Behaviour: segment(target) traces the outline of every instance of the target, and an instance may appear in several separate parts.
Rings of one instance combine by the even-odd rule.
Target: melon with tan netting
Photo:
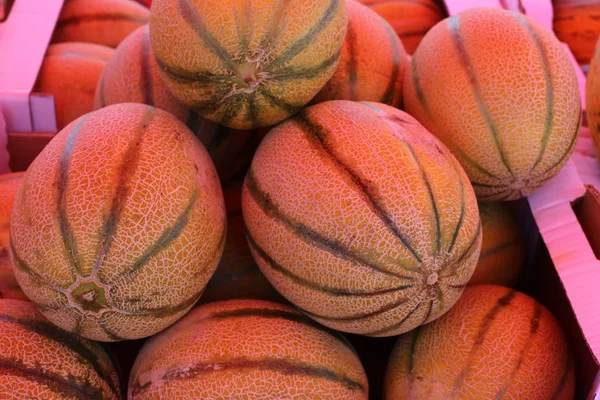
[[[262,271],[281,294],[320,323],[338,330],[372,336],[393,336],[438,318],[456,302],[475,268],[481,245],[481,227],[475,195],[463,170],[448,149],[408,114],[384,104],[343,101],[329,101],[309,107],[271,130],[259,147],[245,181],[242,205],[250,248]]]
[[[167,112],[146,105],[126,103],[107,107],[79,118],[56,135],[30,166],[16,198],[11,223],[11,247],[15,275],[23,291],[48,319],[62,328],[95,340],[115,341],[149,336],[167,327],[185,314],[199,298],[222,253],[225,235],[225,211],[222,193],[215,169],[206,150],[183,123]]]
[[[175,96],[207,118],[232,128],[241,129],[274,125],[301,109],[319,92],[335,71],[346,31],[347,17],[344,0],[251,0],[154,0],[151,8],[150,31],[152,47],[167,84]]]
[[[485,201],[512,200],[529,195],[555,175],[567,161],[574,148],[581,118],[581,101],[574,68],[564,47],[553,34],[533,19],[517,12],[488,8],[472,8],[444,20],[430,30],[414,54],[404,82],[404,103],[407,111],[444,142],[456,156],[469,176],[479,199]]]
[[[479,285],[467,288],[458,302],[446,315],[430,324],[419,328],[400,337],[393,350],[388,365],[385,380],[385,400],[467,399],[472,400],[504,399],[537,400],[543,399],[570,400],[574,398],[575,379],[573,362],[564,333],[556,320],[546,308],[531,297],[502,286],[490,285]]]

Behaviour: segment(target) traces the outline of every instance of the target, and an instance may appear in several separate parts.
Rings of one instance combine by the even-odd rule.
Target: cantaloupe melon
[[[177,97],[204,117],[232,128],[243,129],[274,125],[302,108],[319,92],[335,71],[346,31],[347,19],[345,0],[317,0],[313,1],[295,0],[156,0],[152,2],[150,25],[151,43],[158,63],[170,89]]]
[[[128,398],[132,400],[155,399],[234,399],[257,400],[275,399],[298,400],[314,400],[333,399],[368,400],[368,382],[360,360],[351,346],[337,333],[321,326],[291,307],[275,303],[256,300],[231,300],[206,305],[196,308],[180,321],[165,331],[148,340],[139,354],[130,376]]]
[[[554,13],[553,24],[554,31],[558,39],[568,45],[571,51],[579,63],[584,65],[589,64],[593,54],[596,43],[600,34],[600,3],[596,0],[553,0],[553,9]]]
[[[271,130],[259,147],[246,178],[243,191],[242,206],[251,251],[262,271],[280,293],[318,322],[337,330],[372,336],[393,336],[438,318],[457,301],[474,270],[481,246],[481,227],[475,195],[464,172],[446,147],[409,115],[393,107],[378,103],[342,101],[329,101],[309,107]]]
[[[479,199],[484,201],[511,200],[529,195],[555,175],[567,161],[574,148],[581,118],[581,108],[578,85],[574,69],[564,47],[553,34],[533,19],[518,12],[487,8],[472,8],[451,17],[433,27],[423,40],[414,54],[404,82],[404,101],[406,110],[446,144],[459,160],[469,177]]]
[[[115,341],[149,336],[167,327],[185,314],[198,299],[217,265],[223,250],[226,230],[225,210],[221,187],[214,167],[206,150],[186,126],[169,113],[146,105],[127,103],[107,107],[81,117],[56,135],[30,166],[16,197],[11,223],[11,251],[15,266],[14,271],[20,286],[45,317],[62,328],[95,340]]]
[[[403,400],[461,399],[476,400],[501,399],[536,400],[546,399],[572,400],[575,386],[574,366],[565,337],[559,324],[546,308],[531,297],[502,286],[490,285],[478,285],[467,288],[458,302],[446,315],[430,324],[419,328],[400,337],[390,357],[385,384],[385,400]]]

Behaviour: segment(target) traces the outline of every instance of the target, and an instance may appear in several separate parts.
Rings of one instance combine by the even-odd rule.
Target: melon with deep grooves
[[[482,244],[480,256],[475,271],[468,284],[472,285],[483,284],[493,284],[511,286],[516,284],[525,263],[526,250],[525,237],[520,227],[517,217],[508,203],[502,202],[480,202],[479,207],[482,226]]]
[[[150,14],[148,8],[129,0],[67,0],[64,5],[59,16],[52,39],[52,43],[65,42],[86,42],[100,44],[114,48],[132,32],[141,26],[149,22]]]
[[[458,302],[446,315],[430,324],[419,328],[400,337],[391,354],[385,380],[385,400],[403,400],[460,399],[477,400],[500,399],[538,400],[543,399],[572,400],[575,386],[574,367],[566,339],[557,321],[545,307],[530,297],[505,287],[494,285],[480,285],[467,288]]]
[[[241,183],[236,182],[224,188],[224,195],[227,212],[227,232],[226,241],[222,257],[216,270],[208,284],[205,291],[200,299],[198,304],[204,304],[216,301],[221,301],[233,299],[255,299],[277,301],[286,301],[272,286],[258,267],[251,254],[247,243],[241,205]]]
[[[485,201],[512,200],[529,195],[555,175],[567,161],[574,148],[581,118],[581,105],[575,71],[563,46],[553,34],[534,20],[518,12],[487,8],[473,8],[462,12],[439,23],[428,33],[413,56],[404,83],[404,101],[406,110],[443,141],[457,157],[470,178],[479,199]]]
[[[151,43],[158,63],[171,91],[186,104],[195,109],[203,116],[226,126],[238,129],[247,129],[259,126],[269,126],[279,122],[301,109],[319,92],[335,71],[346,31],[347,17],[344,0],[293,0],[287,1],[267,0],[157,0],[152,3],[150,26]]]
[[[95,399],[118,400],[122,398],[118,374],[109,357],[99,344],[63,330],[50,323],[29,302],[1,299],[0,304],[0,378],[0,399],[47,399],[66,400]]]
[[[17,172],[3,175],[0,175],[0,298],[23,300],[28,300],[20,288],[15,278],[12,270],[12,266],[9,254],[9,229],[12,210],[16,193],[23,180],[24,172]]]
[[[311,106],[271,130],[259,147],[245,181],[242,206],[250,248],[262,271],[280,293],[319,322],[334,329],[371,336],[393,336],[438,318],[456,302],[475,268],[481,245],[481,227],[475,195],[463,170],[448,149],[408,114],[384,104],[343,101],[330,101]]]
[[[368,382],[359,358],[353,349],[341,335],[321,326],[291,307],[275,303],[256,300],[231,300],[206,305],[196,308],[169,329],[148,340],[140,352],[132,370],[127,397],[132,400],[157,399],[234,399],[257,400],[283,399],[290,400],[312,400],[333,399],[368,400]]]
[[[553,9],[554,13],[553,24],[553,28],[556,35],[559,40],[567,44],[574,56],[580,64],[589,64],[594,52],[594,49],[600,33],[600,3],[596,0],[553,0]]]
[[[114,49],[102,45],[79,42],[51,44],[47,51],[37,79],[34,91],[52,95],[55,102],[57,126],[59,130],[81,116],[93,110],[94,97],[97,85],[107,63],[114,53]]]
[[[312,101],[312,103],[335,100],[374,101],[394,106],[398,108],[402,107],[402,85],[407,63],[406,53],[399,39],[389,24],[372,10],[355,0],[347,0],[348,26],[345,40],[342,49],[339,63],[335,73]]]
[[[182,123],[169,113],[146,105],[126,103],[107,107],[80,118],[65,128],[51,141],[30,166],[16,198],[11,223],[11,247],[15,275],[22,289],[48,319],[62,328],[95,340],[112,341],[145,337],[164,329],[185,314],[199,298],[222,253],[225,235],[225,211],[222,193],[215,169],[204,147]]]
[[[435,0],[358,0],[363,4],[367,5],[374,11],[384,18],[393,28],[401,40],[408,54],[413,54],[426,33],[437,23],[446,17],[445,12]]]

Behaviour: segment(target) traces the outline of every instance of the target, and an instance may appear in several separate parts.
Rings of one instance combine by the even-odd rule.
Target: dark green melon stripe
[[[40,274],[29,266],[20,256],[17,252],[12,240],[12,236],[9,236],[9,244],[15,263],[16,267],[17,267],[22,271],[28,275],[40,285],[50,287],[55,290],[57,289],[49,285],[49,280],[40,275]]]
[[[96,261],[90,274],[99,269],[114,240],[114,236],[130,193],[131,180],[132,180],[138,165],[144,136],[153,119],[156,114],[156,109],[152,107],[146,107],[140,125],[136,130],[134,138],[129,142],[117,171],[115,182],[116,187],[112,197],[108,215],[104,216],[104,221],[98,235],[100,239],[100,245],[96,254]]]
[[[29,331],[33,332],[79,355],[77,361],[86,367],[90,367],[95,371],[99,378],[106,382],[114,394],[119,393],[119,382],[112,381],[110,374],[102,367],[100,359],[97,354],[103,350],[99,346],[92,342],[88,342],[92,348],[88,347],[81,338],[74,334],[63,330],[48,322],[21,318],[17,318],[8,314],[0,313],[0,322],[18,325]]]
[[[70,398],[79,399],[96,399],[101,400],[107,397],[108,393],[104,393],[102,389],[92,386],[90,382],[81,377],[70,376],[63,376],[45,369],[40,365],[32,366],[28,366],[22,361],[17,359],[7,358],[0,356],[0,375],[18,377],[23,378],[40,386],[46,387],[55,394],[56,398],[66,399]],[[117,396],[118,392],[114,392],[112,396]]]
[[[264,191],[256,180],[252,169],[250,169],[246,177],[245,184],[251,197],[262,211],[269,217],[281,223],[301,240],[308,244],[324,251],[334,256],[347,261],[357,266],[370,269],[371,271],[398,278],[405,279],[405,275],[383,269],[383,267],[373,262],[365,257],[359,252],[354,251],[344,245],[339,241],[334,239],[330,239],[324,236],[303,223],[296,221],[284,213],[279,206],[275,203],[270,194]]]
[[[254,26],[252,18],[253,17],[251,5],[251,0],[244,0],[240,2],[243,9],[243,15],[240,15],[239,8],[234,6],[234,10],[233,10],[238,40],[240,44],[240,54],[247,54],[249,50],[249,45],[252,40],[252,37],[254,33]]]
[[[327,59],[320,63],[320,64],[303,68],[299,68],[294,66],[286,67],[279,70],[275,75],[277,81],[282,82],[298,79],[305,80],[316,78],[325,72],[334,65],[338,61],[342,51],[340,50]]]
[[[508,186],[505,184],[494,184],[480,183],[475,181],[471,181],[472,186],[475,186],[485,188],[494,188],[496,189],[501,188],[505,188]]]
[[[243,357],[239,357],[220,362],[216,361],[202,363],[198,363],[190,367],[169,371],[164,374],[161,380],[167,381],[172,380],[184,380],[193,379],[204,374],[230,370],[259,370],[276,372],[288,376],[293,376],[320,379],[339,384],[349,391],[354,392],[358,391],[365,392],[366,390],[363,384],[351,378],[344,374],[338,373],[326,367],[316,366],[303,361],[290,358],[265,358],[253,360]],[[133,387],[133,392],[134,396],[140,393],[142,386],[149,387],[136,382]]]
[[[453,385],[454,389],[453,392],[457,393],[460,391],[463,384],[469,373],[476,354],[483,344],[486,338],[487,333],[496,317],[503,308],[509,305],[516,296],[516,292],[513,290],[509,290],[505,295],[498,299],[495,305],[490,309],[481,322],[474,341],[467,357],[465,364],[456,378]]]
[[[159,68],[173,81],[183,84],[191,84],[197,88],[220,83],[224,83],[227,78],[208,71],[199,71],[195,72],[176,66],[169,64],[157,55],[154,54],[155,59]]]
[[[256,102],[256,92],[254,92],[248,96],[246,116],[245,115],[245,120],[251,124],[251,128],[256,128],[259,124],[260,118],[260,114],[258,109],[258,105]]]
[[[370,336],[377,336],[384,335],[392,331],[394,331],[402,327],[403,324],[410,319],[410,318],[420,307],[422,303],[419,301],[415,307],[409,312],[400,320],[392,325],[384,328],[364,333],[361,335]]]
[[[128,338],[125,338],[120,336],[110,328],[107,325],[102,319],[98,319],[98,323],[102,330],[106,333],[110,340],[115,341],[121,341],[128,340]]]
[[[572,356],[569,351],[567,357],[565,357],[566,361],[566,365],[565,366],[564,371],[558,384],[558,386],[551,400],[557,400],[563,392],[565,388],[571,371],[573,367],[573,361]]]
[[[198,195],[198,189],[194,189],[185,208],[178,216],[174,224],[166,228],[154,244],[144,251],[142,255],[130,266],[117,276],[113,282],[108,283],[114,286],[124,278],[130,277],[135,274],[146,265],[148,261],[164,249],[168,248],[171,243],[179,237],[186,226],[190,215],[195,205]]]
[[[143,102],[148,105],[154,106],[154,91],[151,77],[150,66],[150,57],[153,57],[150,41],[149,35],[142,36],[140,50],[141,51],[140,58],[140,72],[142,87],[140,88],[142,93]]]
[[[567,148],[565,152],[560,158],[557,162],[552,165],[541,174],[538,175],[543,176],[549,173],[554,169],[560,165],[565,159],[565,158],[571,154],[571,151],[575,145],[578,137],[579,135],[579,131],[581,123],[581,121],[580,121],[568,147]],[[549,179],[552,177],[548,177],[544,182]],[[579,113],[581,113],[581,109],[580,108]]]
[[[335,288],[319,284],[306,279],[293,273],[271,258],[256,242],[249,232],[246,232],[247,239],[250,247],[256,254],[262,260],[272,269],[282,274],[298,285],[303,286],[322,293],[337,297],[374,297],[379,295],[392,293],[410,288],[412,284],[402,285],[386,289],[372,290],[365,291],[361,290],[354,290],[343,288]],[[407,277],[405,278],[413,281],[413,278]]]
[[[423,110],[429,119],[431,123],[434,123],[433,115],[425,96],[420,81],[416,59],[417,53],[415,53],[412,57],[411,67],[413,84],[417,98]],[[445,143],[451,148],[453,152],[465,162],[469,163],[474,168],[485,175],[493,179],[500,181],[501,179],[490,172],[465,153],[447,138]]]
[[[292,44],[282,54],[269,64],[268,69],[273,70],[277,67],[281,66],[290,61],[309,46],[317,39],[318,35],[326,29],[333,20],[341,5],[339,0],[331,0],[329,5],[319,20],[307,33]]]
[[[482,226],[480,222],[474,236],[467,248],[454,262],[448,264],[438,272],[443,279],[454,275],[457,273],[457,269],[460,265],[466,258],[472,254],[472,252],[478,249],[476,245],[480,236],[482,235]],[[446,275],[441,275],[441,273],[447,270],[451,271]]]
[[[464,222],[465,212],[465,189],[463,180],[457,165],[457,161],[452,158],[452,164],[457,180],[459,183],[460,187],[461,209],[459,219],[456,226],[455,230],[448,248],[448,253],[452,252],[456,243],[459,234],[461,229]]]
[[[539,165],[544,155],[548,145],[550,136],[552,132],[555,112],[554,111],[554,90],[553,75],[549,65],[550,63],[547,50],[537,33],[521,13],[511,12],[525,28],[532,39],[538,52],[540,64],[544,75],[545,85],[545,93],[546,115],[544,121],[543,135],[541,141],[541,149],[535,162],[530,171],[530,173]]]
[[[64,149],[59,160],[59,167],[58,178],[56,183],[57,191],[57,216],[59,228],[63,243],[65,256],[74,276],[82,274],[81,266],[81,262],[77,247],[75,236],[68,220],[67,209],[67,195],[69,172],[71,159],[77,137],[80,132],[82,127],[92,114],[87,114],[81,118],[68,135]]]
[[[397,223],[393,219],[386,208],[375,184],[362,176],[349,165],[343,161],[341,157],[337,154],[336,147],[331,145],[329,137],[329,131],[323,126],[312,120],[305,109],[298,114],[291,121],[295,122],[304,134],[308,142],[320,153],[325,160],[333,162],[337,169],[340,175],[344,177],[349,184],[352,185],[368,207],[374,213],[413,256],[418,263],[422,262],[422,257],[419,255],[410,239],[404,235]]]
[[[259,88],[258,93],[262,95],[270,104],[283,110],[290,114],[294,114],[299,110],[305,106],[303,105],[298,105],[289,103],[284,100],[277,97],[273,95],[268,91],[264,88]]]
[[[500,137],[498,129],[483,96],[479,82],[463,40],[460,30],[459,16],[455,15],[447,19],[448,32],[457,52],[458,60],[469,81],[474,98],[478,108],[485,122],[497,148],[502,162],[508,172],[514,176],[508,160],[504,154],[502,141]]]
[[[264,49],[271,50],[275,45],[278,37],[285,26],[287,8],[290,4],[290,0],[277,0],[270,18],[266,32],[260,42],[259,49]]]
[[[240,112],[245,104],[247,104],[251,101],[251,97],[255,94],[239,94],[234,97],[229,97],[225,103],[220,105],[219,112],[220,116],[217,118],[221,124],[226,125],[230,123]]]
[[[109,21],[113,22],[128,21],[139,23],[141,25],[147,24],[149,21],[146,19],[141,19],[131,15],[126,14],[110,13],[93,13],[95,14],[83,15],[78,15],[67,18],[63,18],[58,21],[55,28],[62,28],[68,25],[77,25],[86,22],[100,22]]]
[[[416,355],[418,340],[422,331],[423,326],[421,325],[406,334],[407,339],[404,340],[410,340],[410,345],[408,350],[407,359],[407,371],[409,387],[408,388],[408,395],[410,395],[412,389],[412,385],[415,377],[414,374],[416,367]]]
[[[177,0],[177,6],[182,17],[187,24],[196,34],[205,47],[221,61],[225,67],[233,71],[237,70],[237,64],[234,60],[231,54],[228,53],[226,49],[222,47],[218,40],[208,29],[205,24],[203,16],[198,13],[194,6],[189,5],[189,0]]]
[[[392,70],[386,90],[382,98],[381,99],[381,103],[387,104],[391,105],[394,101],[397,95],[396,82],[398,79],[400,73],[401,61],[400,49],[398,45],[398,36],[392,28],[388,23],[384,21],[384,25],[390,41],[391,42],[393,58],[393,65]]]
[[[405,141],[404,143],[415,163],[419,174],[427,190],[431,209],[432,210],[431,214],[434,220],[435,244],[435,251],[432,257],[436,258],[440,253],[442,244],[440,215],[437,204],[437,200],[427,172],[423,167],[416,153],[408,141]]]
[[[499,400],[503,398],[509,390],[527,355],[532,346],[539,327],[539,322],[542,311],[542,304],[536,303],[534,307],[533,314],[530,321],[530,333],[525,343],[521,349],[516,363],[504,384],[495,396],[495,400]]]
[[[495,255],[511,247],[515,246],[519,244],[519,240],[509,240],[507,241],[502,243],[497,246],[492,248],[485,251],[480,254],[479,261],[481,261],[488,257]]]
[[[178,304],[173,306],[166,306],[151,308],[139,308],[135,311],[125,310],[116,310],[123,311],[129,315],[146,316],[150,316],[156,318],[162,318],[169,317],[180,312],[185,310],[190,307],[197,302],[200,298],[204,291],[204,288],[203,288]],[[132,299],[130,298],[125,301],[134,302],[138,299]]]
[[[211,314],[209,318],[220,319],[225,319],[249,317],[257,317],[269,319],[282,319],[300,324],[327,334],[342,342],[345,345],[356,355],[356,351],[352,345],[338,332],[332,329],[326,327],[318,323],[312,319],[298,312],[264,308],[245,308],[228,311],[223,311]]]
[[[357,50],[357,33],[355,27],[354,19],[348,19],[347,30],[345,39],[348,50],[348,64],[346,65],[347,69],[350,100],[359,100],[356,93],[358,78],[358,69],[359,65],[356,56]]]

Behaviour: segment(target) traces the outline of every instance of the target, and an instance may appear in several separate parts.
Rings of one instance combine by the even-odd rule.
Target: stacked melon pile
[[[563,331],[549,311],[534,299],[509,287],[518,283],[527,250],[511,201],[529,195],[558,173],[573,150],[582,114],[573,66],[557,38],[527,16],[502,10],[472,9],[447,19],[427,14],[422,31],[433,25],[409,58],[396,28],[356,0],[277,1],[153,0],[148,26],[135,27],[115,49],[94,86],[94,111],[69,120],[23,175],[2,178],[0,185],[20,188],[3,201],[11,203],[0,222],[11,220],[0,237],[11,260],[2,261],[0,273],[10,279],[8,264],[24,296],[8,281],[0,290],[31,301],[0,300],[0,323],[16,333],[0,338],[0,381],[0,393],[59,398],[118,398],[122,395],[108,356],[87,339],[110,342],[147,338],[127,378],[127,398],[272,399],[366,399],[383,390],[385,399],[571,399],[575,390],[574,368]],[[396,340],[393,351],[379,355],[382,364],[389,358],[384,386],[371,388],[360,356],[344,335]],[[71,21],[101,23],[83,12],[83,0],[70,0],[55,38],[81,37],[70,28]],[[45,365],[60,350],[75,360],[56,370]],[[73,53],[61,49],[48,53],[61,66]],[[81,62],[97,63],[103,55],[79,51]],[[121,28],[113,28],[105,38],[112,46]]]

